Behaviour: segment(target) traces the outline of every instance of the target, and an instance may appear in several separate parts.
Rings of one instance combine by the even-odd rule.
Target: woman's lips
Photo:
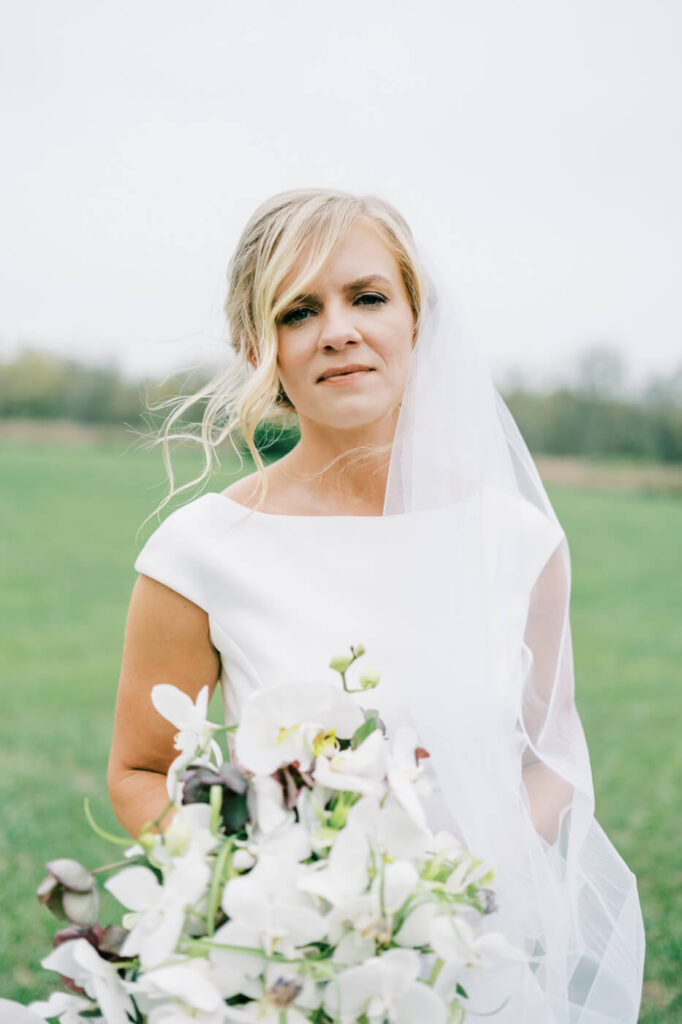
[[[368,370],[360,370],[349,373],[346,373],[325,378],[318,383],[322,384],[339,385],[353,381],[374,371],[370,369]]]

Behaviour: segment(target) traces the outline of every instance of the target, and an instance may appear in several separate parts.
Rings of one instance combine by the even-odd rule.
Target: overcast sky
[[[3,0],[0,32],[1,243],[0,359],[28,344],[92,360],[115,359],[127,374],[163,375],[171,369],[221,357],[227,339],[222,317],[226,263],[248,216],[263,198],[285,188],[318,184],[379,192],[399,205],[418,234],[436,231],[448,250],[460,297],[462,328],[487,351],[497,381],[519,366],[541,380],[570,366],[582,348],[600,343],[622,351],[634,380],[671,370],[682,362],[682,5],[679,0],[348,0],[328,4],[323,0]]]

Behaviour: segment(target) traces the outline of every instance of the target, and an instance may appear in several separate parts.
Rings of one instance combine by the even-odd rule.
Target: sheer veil
[[[407,696],[421,744],[427,749],[457,835],[478,856],[490,858],[496,870],[497,912],[485,919],[524,949],[529,961],[500,974],[499,989],[469,993],[472,1008],[491,1011],[513,990],[513,998],[493,1020],[506,1024],[635,1024],[640,1004],[644,956],[644,930],[635,878],[594,817],[594,796],[588,750],[574,698],[574,672],[569,611],[571,571],[568,543],[519,429],[493,383],[483,357],[461,335],[454,296],[446,275],[436,269],[422,246],[420,251],[432,286],[428,309],[414,349],[391,456],[383,515],[410,513],[404,557],[404,598],[412,634],[405,676],[410,680]]]

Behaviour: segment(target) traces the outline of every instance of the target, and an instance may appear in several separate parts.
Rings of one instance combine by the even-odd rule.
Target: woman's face
[[[338,244],[326,264],[301,296],[292,302],[278,317],[278,368],[282,385],[299,416],[333,428],[357,428],[378,421],[399,405],[405,387],[414,335],[414,318],[399,266],[393,253],[369,222],[359,219]],[[341,371],[355,365],[367,368],[351,374],[322,377],[335,370]],[[283,290],[298,270],[294,267],[290,276],[283,283]]]

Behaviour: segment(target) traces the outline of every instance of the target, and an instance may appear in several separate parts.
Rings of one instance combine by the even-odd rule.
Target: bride
[[[120,822],[133,834],[162,814],[167,802],[165,773],[174,757],[173,730],[153,709],[150,693],[155,683],[173,683],[192,696],[221,684],[227,724],[238,722],[243,701],[256,689],[288,679],[337,679],[328,661],[361,643],[381,679],[377,689],[360,697],[364,706],[375,703],[389,732],[408,721],[417,729],[433,791],[426,801],[430,829],[446,829],[496,868],[497,927],[529,956],[510,1001],[495,1019],[506,1024],[635,1024],[641,993],[645,939],[635,879],[596,821],[589,757],[575,702],[569,614],[570,560],[567,541],[521,436],[478,353],[461,338],[448,279],[430,266],[401,215],[382,199],[311,188],[275,195],[254,211],[231,261],[227,310],[235,358],[226,372],[193,397],[177,403],[163,438],[197,397],[208,398],[202,428],[207,477],[214,448],[238,430],[249,445],[258,469],[221,492],[207,492],[168,515],[140,551],[127,622],[109,768],[110,798]],[[266,468],[253,442],[258,423],[298,422],[301,439],[289,453]],[[476,1007],[482,1012],[499,1004],[494,982],[485,981]]]

